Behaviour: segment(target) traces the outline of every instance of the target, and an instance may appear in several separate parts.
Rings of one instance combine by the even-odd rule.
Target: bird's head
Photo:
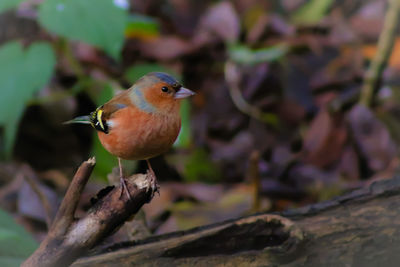
[[[165,111],[167,112],[178,108],[180,100],[195,94],[194,92],[188,89],[183,87],[177,80],[170,75],[165,73],[159,72],[151,72],[140,79],[135,83],[134,87],[134,91],[136,91],[136,94],[141,94],[144,100],[147,104],[152,106],[161,111]]]

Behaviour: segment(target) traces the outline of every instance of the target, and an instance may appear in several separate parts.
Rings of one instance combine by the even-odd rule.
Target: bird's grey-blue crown
[[[165,82],[171,85],[171,86],[178,85],[179,85],[179,83],[175,78],[168,74],[161,72],[153,72],[148,75],[153,75],[155,76],[164,82]]]

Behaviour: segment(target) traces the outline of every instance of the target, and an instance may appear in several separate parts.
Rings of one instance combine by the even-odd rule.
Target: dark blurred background
[[[308,0],[262,1],[256,0],[213,1],[153,0],[146,1],[124,0],[29,0],[1,0],[0,12],[0,207],[9,213],[40,241],[46,231],[46,217],[52,216],[69,182],[80,163],[92,156],[96,156],[97,164],[81,204],[82,213],[90,206],[90,198],[113,179],[112,171],[117,165],[117,160],[102,148],[93,129],[83,125],[66,126],[61,123],[76,116],[88,114],[119,91],[128,88],[141,76],[152,71],[169,72],[198,94],[183,103],[181,110],[183,126],[179,138],[170,152],[151,160],[161,185],[161,195],[144,207],[145,233],[162,233],[201,225],[260,211],[277,211],[322,201],[378,180],[392,177],[399,168],[398,147],[400,140],[399,103],[400,41],[395,31],[393,50],[382,75],[373,85],[375,92],[369,104],[362,103],[361,96],[368,85],[366,74],[378,49],[377,43],[383,29],[388,3],[383,0]],[[146,163],[124,161],[125,168],[131,173],[146,171]],[[46,209],[38,197],[37,190],[48,199],[51,207]]]

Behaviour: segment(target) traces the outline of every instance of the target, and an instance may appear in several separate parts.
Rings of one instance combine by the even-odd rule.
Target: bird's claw
[[[151,186],[147,187],[146,194],[150,189],[152,192],[151,198],[153,198],[155,193],[157,192],[159,196],[160,194],[160,189],[159,191],[160,186],[158,184],[157,179],[153,171],[149,170],[147,172],[148,177],[149,175],[150,177],[149,181],[150,185]]]
[[[120,197],[121,199],[123,194],[125,191],[125,195],[126,194],[128,199],[131,200],[131,196],[125,180],[125,178],[121,177],[120,176],[121,192]]]

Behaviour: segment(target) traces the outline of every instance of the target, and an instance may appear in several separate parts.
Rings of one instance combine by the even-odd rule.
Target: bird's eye
[[[167,87],[165,86],[161,88],[162,92],[166,92],[165,93],[169,91]]]

